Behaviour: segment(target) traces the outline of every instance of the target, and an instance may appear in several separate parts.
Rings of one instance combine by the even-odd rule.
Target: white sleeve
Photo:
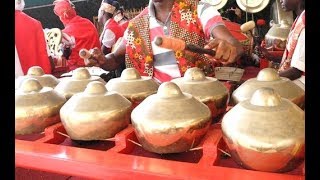
[[[199,19],[200,19],[202,26],[203,29],[206,36],[210,36],[211,30],[218,26],[221,25],[225,26],[225,25],[222,19],[221,15],[217,9],[213,6],[208,3],[204,2],[205,1],[200,1],[197,7],[197,13]]]
[[[110,48],[115,44],[116,40],[116,36],[115,36],[114,32],[109,29],[106,29],[103,36],[102,43],[105,47]]]
[[[297,44],[292,57],[291,63],[291,67],[294,67],[304,72],[305,72],[305,30],[304,28],[301,32],[297,42]]]

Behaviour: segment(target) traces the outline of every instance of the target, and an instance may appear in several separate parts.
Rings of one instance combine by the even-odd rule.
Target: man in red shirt
[[[47,47],[42,25],[39,21],[33,18],[22,12],[25,4],[23,0],[15,0],[15,44],[17,53],[17,57],[19,61],[16,60],[17,64],[16,65],[16,69],[20,69],[19,76],[27,74],[28,69],[33,66],[39,66],[43,69],[46,74],[51,74],[53,67],[50,62],[49,56],[47,51]]]
[[[75,45],[71,47],[67,44],[62,44],[66,51],[69,47],[71,51],[70,55],[65,55],[67,60],[67,66],[69,71],[76,69],[76,68],[85,66],[84,61],[79,55],[79,51],[83,48],[87,49],[96,48],[94,47],[100,48],[99,37],[98,32],[93,23],[89,20],[78,15],[75,10],[74,6],[71,1],[67,0],[55,0],[54,3],[54,13],[59,17],[65,28],[61,31],[65,34],[73,39]]]
[[[116,13],[120,8],[120,7],[119,3],[115,0],[103,0],[100,9],[99,7],[98,18],[99,23],[104,24],[103,26],[104,26],[103,30],[100,36],[101,47],[102,53],[107,54],[111,52],[113,46],[115,45],[119,38],[121,38],[124,34],[125,29],[117,22],[115,21],[114,16]]]

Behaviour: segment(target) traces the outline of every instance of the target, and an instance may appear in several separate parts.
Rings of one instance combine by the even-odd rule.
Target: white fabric
[[[297,44],[292,57],[291,63],[291,67],[294,67],[304,72],[305,72],[305,30],[304,28],[301,32],[297,42]]]
[[[25,5],[25,4],[24,0],[15,0],[15,10],[16,10],[22,11],[24,9]]]
[[[172,77],[172,78],[176,78],[181,77],[181,75],[179,69],[177,65],[165,65],[163,66],[155,66],[155,70],[156,69],[161,72],[163,72]]]
[[[15,45],[15,78],[16,80],[19,76],[23,76],[24,74],[21,66],[19,57],[17,51],[16,46]]]
[[[207,22],[216,16],[220,16],[220,14],[216,9],[214,6],[209,6],[211,5],[204,3],[202,3],[198,5],[197,10],[198,14],[198,18],[199,18],[202,24],[202,28],[205,29]],[[219,23],[219,25],[224,25],[221,23]],[[218,24],[213,24],[213,26],[215,26]],[[211,26],[209,29],[213,29]]]
[[[291,67],[294,67],[304,72],[305,72],[305,30],[304,28],[301,32],[297,42],[297,44],[292,57],[291,63]],[[304,90],[305,90],[305,77],[303,74],[301,77],[293,81],[295,83],[299,86]]]
[[[109,29],[107,29],[102,33],[104,33],[103,36],[102,43],[105,47],[110,48],[115,44],[116,40],[116,36],[114,32]]]
[[[170,61],[175,64],[159,65],[154,65],[155,70],[157,70],[162,73],[166,74],[173,78],[177,78],[182,76],[181,75],[177,62],[176,64],[176,60],[173,61]],[[151,38],[153,38],[155,34],[160,36],[161,35],[165,35],[163,28],[163,25],[158,22],[154,16],[151,16],[150,19],[149,23]],[[151,44],[154,57],[155,57],[154,61],[169,61],[171,60],[169,59],[157,59],[155,56],[156,55],[160,54],[164,54],[172,52],[174,52],[170,49],[168,49],[157,46],[154,42],[154,39],[152,39]]]

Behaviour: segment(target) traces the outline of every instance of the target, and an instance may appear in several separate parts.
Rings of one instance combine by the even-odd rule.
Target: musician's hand
[[[260,52],[263,56],[265,58],[270,61],[274,62],[279,63],[281,62],[282,56],[276,56],[270,53],[268,49],[260,46],[256,46],[255,48],[259,51],[258,55]]]
[[[263,47],[259,46],[255,46],[255,48],[259,51],[260,51],[261,54],[266,57],[269,56],[269,53],[267,49]]]
[[[62,49],[63,55],[62,53],[63,58],[64,56],[68,61],[70,56],[72,52],[72,51],[70,47],[66,47]]]
[[[206,56],[214,61],[217,61],[225,65],[232,63],[233,63],[238,59],[236,59],[238,55],[237,52],[237,48],[231,44],[226,41],[218,39],[213,39],[209,41],[209,43],[203,48],[208,49],[212,49],[216,51],[216,53],[214,57],[207,55]]]
[[[101,65],[105,63],[106,59],[104,55],[99,48],[93,48],[95,49],[90,49],[89,51],[91,55],[91,57],[89,58],[84,59],[84,62],[86,66],[95,66],[99,67]]]
[[[91,58],[87,59],[84,59],[85,66],[90,67],[94,66],[99,67],[99,63],[95,60]]]

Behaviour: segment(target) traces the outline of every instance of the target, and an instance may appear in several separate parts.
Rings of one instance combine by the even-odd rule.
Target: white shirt
[[[291,63],[291,67],[294,67],[300,70],[301,71],[305,72],[305,29],[303,29],[300,34],[298,39],[297,44],[292,57]],[[303,74],[301,77],[293,81],[302,88],[305,89],[304,87],[305,85],[305,77]]]
[[[116,36],[114,32],[109,29],[106,29],[104,28],[100,38],[102,44],[107,48],[111,48],[116,42]],[[108,19],[105,24],[109,23],[110,19]]]

